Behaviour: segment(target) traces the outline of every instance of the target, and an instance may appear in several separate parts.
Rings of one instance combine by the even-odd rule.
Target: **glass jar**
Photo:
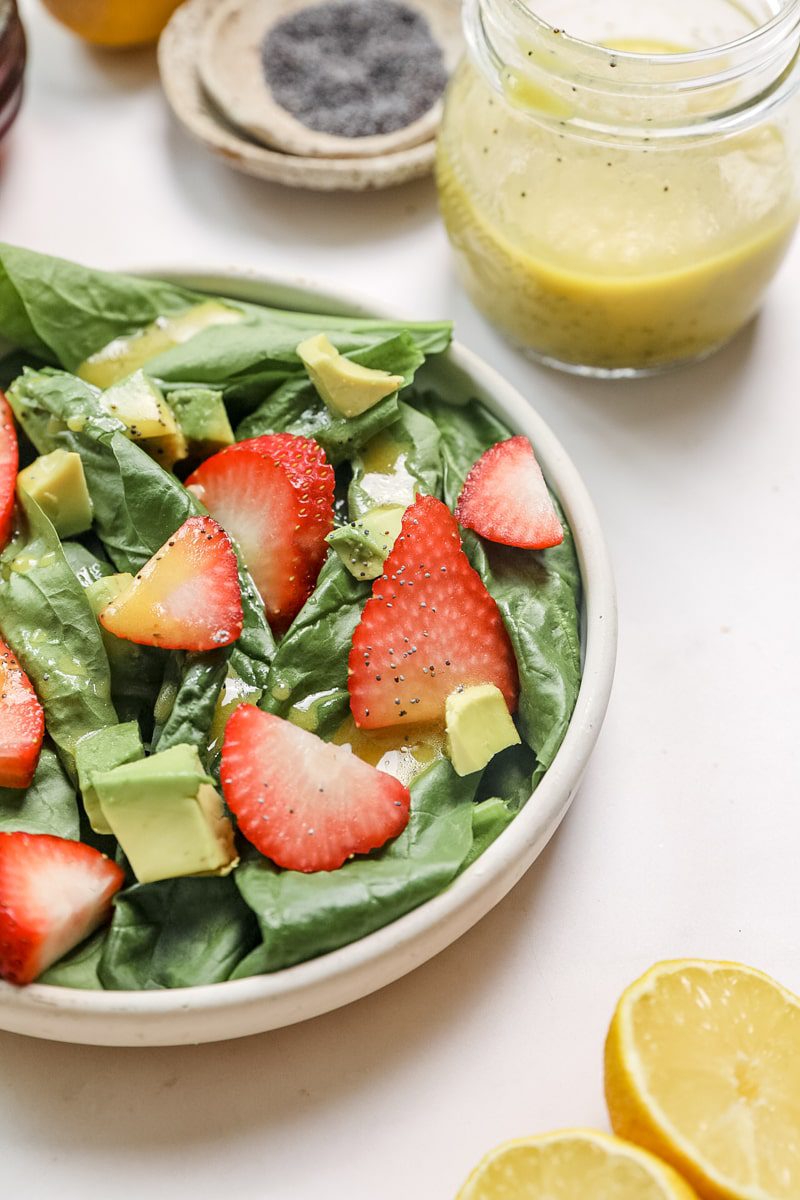
[[[0,142],[2,140],[16,117],[22,100],[23,79],[26,57],[26,44],[23,30],[14,0],[0,0]]]
[[[522,0],[465,0],[464,15],[469,51],[449,86],[436,163],[441,209],[465,285],[478,307],[518,344],[544,363],[581,373],[612,376],[644,374],[705,356],[726,342],[753,317],[792,237],[798,219],[800,191],[800,0],[754,0],[749,8],[735,0],[536,0],[536,13]]]

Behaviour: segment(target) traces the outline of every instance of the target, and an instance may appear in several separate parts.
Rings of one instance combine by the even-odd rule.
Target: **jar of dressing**
[[[510,337],[543,363],[599,377],[640,375],[703,357],[729,340],[753,317],[793,235],[800,209],[800,0],[464,0],[469,53],[450,82],[438,150],[437,172],[441,209],[465,285],[478,306]]]

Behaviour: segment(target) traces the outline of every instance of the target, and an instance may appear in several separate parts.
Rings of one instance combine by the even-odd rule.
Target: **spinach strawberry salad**
[[[580,683],[580,576],[571,534],[526,438],[514,434],[468,392],[441,355],[450,341],[449,324],[407,324],[287,311],[197,293],[163,282],[99,272],[0,244],[0,728],[0,976],[13,984],[42,982],[76,988],[145,989],[199,985],[279,970],[362,938],[441,892],[494,841],[529,800],[564,738]]]

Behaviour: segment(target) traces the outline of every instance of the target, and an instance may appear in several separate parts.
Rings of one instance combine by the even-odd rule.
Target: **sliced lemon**
[[[657,964],[622,995],[608,1033],[605,1061],[606,1096],[614,1131],[658,1154],[680,1171],[706,1200],[796,1200],[800,1195],[800,1000],[763,973],[737,964],[688,960]]]
[[[458,1194],[457,1200],[697,1200],[694,1192],[671,1168],[641,1149],[617,1138],[590,1130],[567,1130],[508,1142],[489,1153],[478,1165]]]

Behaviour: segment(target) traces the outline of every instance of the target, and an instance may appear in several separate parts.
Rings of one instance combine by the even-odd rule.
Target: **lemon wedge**
[[[697,1200],[694,1192],[671,1168],[641,1149],[617,1138],[590,1130],[567,1130],[504,1143],[489,1153],[478,1165],[458,1194],[457,1200]]]
[[[705,1200],[796,1200],[800,1195],[800,1000],[766,975],[738,964],[687,960],[657,964],[622,995],[608,1033],[605,1060],[606,1097],[614,1131],[656,1153],[683,1174]]]

